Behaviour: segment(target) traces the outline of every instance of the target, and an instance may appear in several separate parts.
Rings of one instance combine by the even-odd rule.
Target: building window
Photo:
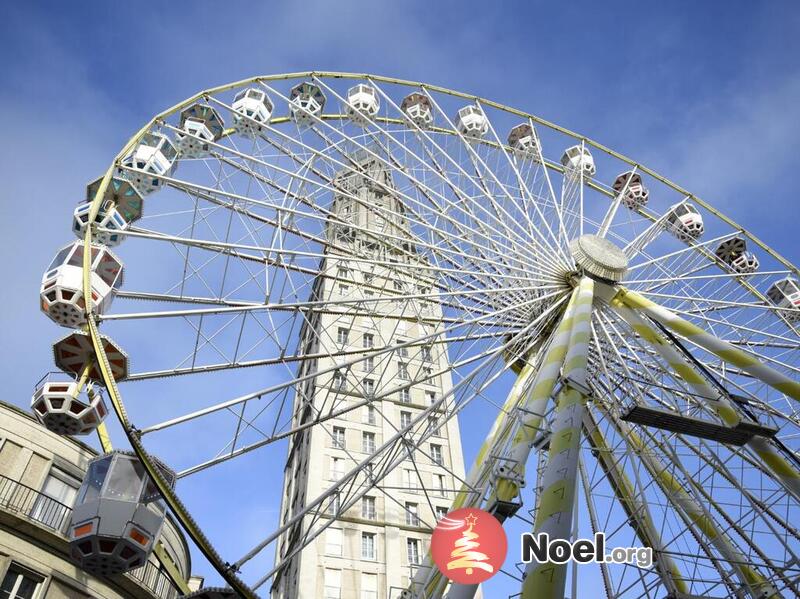
[[[407,358],[408,356],[408,349],[407,345],[402,347],[398,347],[396,351],[397,351],[398,356],[399,356],[403,358]],[[400,345],[407,343],[407,341],[403,339],[398,339],[397,344]]]
[[[376,503],[374,497],[364,496],[362,499],[362,518],[369,520],[376,520]]]
[[[432,350],[430,346],[423,346],[421,349],[421,358],[423,361],[430,362],[432,361]]]
[[[334,426],[333,429],[333,436],[332,434],[334,448],[345,449],[346,445],[345,436],[347,431],[342,427]]]
[[[418,512],[418,504],[414,503],[406,502],[405,506],[406,514],[406,525],[413,526],[419,526],[420,522]]]
[[[333,374],[333,387],[335,391],[344,391],[346,384],[346,378],[344,374],[339,370],[335,370]]]
[[[438,492],[440,496],[444,497],[446,495],[445,480],[445,476],[440,474],[434,474],[434,481],[435,485],[434,485]]]
[[[433,371],[431,367],[422,367],[421,372],[422,370],[423,377],[427,384],[435,384],[435,380],[433,377]]]
[[[338,278],[341,279],[348,279],[350,278],[350,274],[348,269],[347,268],[339,267],[338,270]]]
[[[372,284],[372,283],[374,279],[374,274],[366,272],[364,272],[363,275],[364,280],[365,284]]]
[[[411,490],[416,490],[417,486],[417,480],[415,472],[413,469],[405,469],[404,472],[404,485],[406,489]]]
[[[407,363],[402,362],[398,362],[398,379],[403,380],[409,380],[408,366]]]
[[[3,599],[35,599],[38,595],[44,579],[42,576],[15,563],[11,563],[6,573],[0,588],[0,596]]]
[[[343,327],[339,327],[337,331],[337,341],[338,345],[343,346],[347,345],[349,336],[349,329]]]
[[[400,401],[404,403],[411,403],[411,397],[410,390],[409,388],[405,388],[400,391]]]
[[[435,444],[431,444],[430,447],[431,458],[433,463],[439,465],[443,465],[442,446]]]
[[[374,453],[376,449],[375,437],[375,433],[369,432],[362,432],[362,451],[365,453]]]
[[[67,474],[54,468],[48,475],[41,490],[32,507],[30,514],[31,518],[55,530],[62,530],[65,525],[75,501],[80,482]]]
[[[331,479],[337,481],[343,477],[344,473],[344,460],[341,458],[331,457]]]
[[[361,575],[361,599],[377,599],[378,595],[377,588],[378,590],[378,578],[377,574],[363,573]]]
[[[328,508],[327,510],[330,515],[334,515],[338,514],[341,506],[340,499],[340,493],[335,493],[329,498]]]
[[[373,397],[375,393],[375,381],[372,379],[363,379],[363,385],[364,395],[368,397]]]
[[[349,285],[341,284],[339,286],[339,293],[342,295],[347,295],[349,292]]]
[[[326,537],[325,553],[329,555],[342,556],[342,529],[330,527],[325,531]]]
[[[419,564],[420,559],[420,543],[418,539],[407,539],[407,556],[409,564]]]
[[[435,436],[440,436],[440,428],[438,422],[438,418],[435,416],[428,416],[428,430],[432,432],[430,433]]]
[[[362,359],[362,365],[364,372],[372,372],[374,369],[374,356],[368,356]]]
[[[362,339],[362,344],[364,348],[374,348],[374,334],[370,333],[364,333]]]
[[[400,426],[402,430],[410,426],[411,422],[411,413],[406,411],[400,411]]]
[[[433,405],[436,401],[437,400],[436,393],[435,391],[426,391],[425,393],[427,401],[429,405]]]
[[[366,560],[376,560],[376,535],[373,533],[362,532],[361,557]]]
[[[326,568],[324,572],[324,599],[341,599],[341,571],[332,569]]]
[[[364,423],[371,425],[376,425],[376,410],[373,405],[369,405],[365,407],[364,418]]]
[[[448,508],[441,506],[436,506],[435,509],[435,516],[437,521],[441,520],[442,518],[446,516],[448,512]]]

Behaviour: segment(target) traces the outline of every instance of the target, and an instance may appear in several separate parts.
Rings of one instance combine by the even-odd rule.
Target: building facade
[[[70,523],[72,507],[89,461],[97,454],[92,448],[71,437],[54,434],[43,427],[29,414],[12,405],[0,403],[0,582],[0,597],[14,599],[84,599],[89,597],[103,599],[175,599],[181,595],[153,555],[144,566],[121,575],[100,577],[88,574],[71,560],[66,532]],[[189,579],[191,564],[186,540],[169,518],[163,527],[160,539],[166,552],[185,579]]]
[[[358,173],[341,171],[334,180],[335,193],[325,232],[328,242],[310,300],[326,302],[325,309],[309,313],[300,338],[299,353],[318,357],[304,361],[298,376],[308,377],[296,392],[293,423],[297,427],[320,415],[332,417],[292,437],[285,469],[280,523],[286,523],[354,468],[364,464],[356,478],[357,488],[382,467],[381,460],[364,465],[370,455],[411,423],[414,440],[425,427],[434,432],[417,451],[406,452],[406,459],[354,505],[345,510],[348,492],[329,496],[319,509],[303,518],[281,538],[275,560],[289,559],[273,581],[272,596],[276,599],[396,599],[407,586],[416,566],[425,559],[433,526],[448,510],[465,472],[457,420],[440,423],[441,409],[425,417],[419,415],[451,389],[446,345],[425,340],[442,327],[442,304],[434,299],[435,279],[426,275],[424,258],[418,255],[412,243],[405,207],[397,195],[390,174],[376,161],[361,154]],[[300,552],[302,538],[311,523],[331,525]]]

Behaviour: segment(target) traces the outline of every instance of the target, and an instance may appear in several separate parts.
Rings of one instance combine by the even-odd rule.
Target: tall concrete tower
[[[295,393],[294,427],[329,414],[339,414],[292,437],[285,468],[280,522],[286,523],[419,415],[452,387],[445,344],[419,341],[442,327],[442,307],[433,294],[434,284],[412,242],[404,204],[396,195],[390,173],[377,161],[362,153],[354,158],[360,169],[339,172],[334,181],[335,192],[325,233],[329,242],[310,296],[316,301],[331,302],[321,310],[310,312],[301,333],[301,353],[319,357],[304,361],[299,377],[311,375]],[[273,599],[396,599],[426,555],[433,526],[447,511],[465,473],[457,419],[441,424],[439,411],[419,420],[411,435],[413,439],[428,426],[436,432],[413,453],[404,448],[406,459],[354,505],[347,510],[347,488],[327,499],[321,509],[306,515],[280,539],[276,560],[284,559],[302,544],[308,525],[336,517],[331,526],[288,562],[273,581]],[[385,455],[361,470],[356,480],[356,488],[385,466]],[[408,295],[428,295],[427,300],[408,299]],[[384,352],[380,348],[401,345]]]

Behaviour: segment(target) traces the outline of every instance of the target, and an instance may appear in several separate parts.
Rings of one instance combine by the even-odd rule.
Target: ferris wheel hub
[[[607,239],[591,234],[587,234],[574,239],[570,244],[570,249],[578,267],[588,275],[609,281],[616,282],[621,281],[627,271],[628,265],[628,258],[621,249]]]

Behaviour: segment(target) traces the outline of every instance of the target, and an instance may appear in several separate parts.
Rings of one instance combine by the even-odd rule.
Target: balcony
[[[10,478],[0,475],[0,510],[8,512],[17,517],[40,526],[59,537],[65,553],[68,554],[66,532],[71,519],[72,508],[36,490]],[[149,595],[162,599],[177,599],[182,594],[168,576],[159,566],[150,561],[143,566],[126,573],[122,576],[128,578],[147,591]]]

